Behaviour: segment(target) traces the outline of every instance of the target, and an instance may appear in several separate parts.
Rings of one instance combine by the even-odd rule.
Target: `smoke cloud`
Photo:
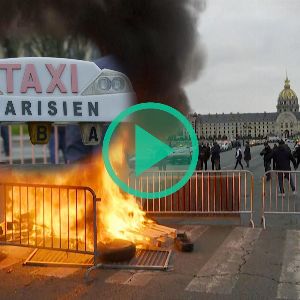
[[[182,88],[183,84],[196,78],[203,65],[204,59],[203,51],[199,45],[199,39],[197,29],[198,14],[204,7],[206,3],[201,0],[30,0],[0,0],[1,7],[0,26],[0,39],[11,35],[23,37],[34,33],[42,35],[49,34],[62,38],[69,34],[75,34],[87,38],[100,49],[101,54],[112,54],[121,62],[132,82],[138,97],[138,102],[153,101],[165,103],[185,112],[189,109],[187,98]]]

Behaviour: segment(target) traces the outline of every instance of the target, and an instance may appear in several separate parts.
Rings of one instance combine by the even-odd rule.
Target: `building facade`
[[[287,138],[295,136],[300,133],[300,117],[298,99],[296,93],[291,89],[288,77],[286,77],[284,88],[279,95],[276,108],[277,108],[277,112],[251,113],[209,114],[205,115],[197,114],[193,114],[189,115],[190,121],[199,139],[225,139],[248,138],[265,138],[268,136],[277,136],[283,138]]]

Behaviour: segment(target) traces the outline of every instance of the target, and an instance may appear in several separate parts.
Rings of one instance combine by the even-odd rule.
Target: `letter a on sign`
[[[101,129],[101,125],[98,123],[86,123],[81,125],[80,124],[82,141],[84,145],[96,145],[100,144],[102,133]]]

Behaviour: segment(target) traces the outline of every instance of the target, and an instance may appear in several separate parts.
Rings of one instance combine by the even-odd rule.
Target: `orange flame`
[[[83,191],[78,191],[75,196],[75,190],[60,189],[22,188],[15,187],[8,190],[8,201],[6,201],[6,222],[13,223],[15,235],[22,232],[23,228],[27,229],[28,240],[37,239],[44,244],[46,235],[46,243],[74,243],[67,248],[73,247],[84,240],[90,249],[93,245],[92,223],[93,205],[91,199],[84,199],[85,195]],[[95,155],[89,164],[84,163],[76,165],[71,165],[53,174],[53,171],[37,171],[23,172],[19,171],[2,172],[4,179],[0,177],[0,181],[8,181],[14,183],[29,183],[80,186],[87,186],[93,189],[101,201],[97,205],[97,212],[98,240],[105,243],[117,238],[131,241],[138,245],[149,243],[149,239],[142,234],[147,223],[153,222],[145,217],[145,213],[139,206],[133,196],[123,193],[112,180],[106,170],[100,155]],[[124,146],[120,141],[113,145],[111,161],[114,166],[123,166],[125,162]],[[89,219],[89,225],[84,221]]]

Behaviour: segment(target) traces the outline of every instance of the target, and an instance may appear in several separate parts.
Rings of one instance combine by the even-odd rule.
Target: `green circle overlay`
[[[103,157],[105,166],[107,171],[115,183],[124,191],[137,197],[146,198],[158,198],[168,196],[182,188],[188,181],[193,174],[197,164],[199,151],[198,146],[198,142],[197,137],[194,130],[192,126],[186,117],[177,110],[167,105],[159,103],[152,102],[143,103],[134,105],[128,108],[118,115],[109,126],[104,137],[103,144]],[[143,192],[130,187],[116,175],[115,171],[114,171],[109,158],[109,145],[114,132],[118,125],[126,118],[133,113],[148,109],[154,109],[163,111],[170,114],[179,120],[183,124],[190,136],[192,143],[193,152],[192,153],[192,158],[188,168],[184,176],[175,184],[173,186],[161,191],[157,192]]]

